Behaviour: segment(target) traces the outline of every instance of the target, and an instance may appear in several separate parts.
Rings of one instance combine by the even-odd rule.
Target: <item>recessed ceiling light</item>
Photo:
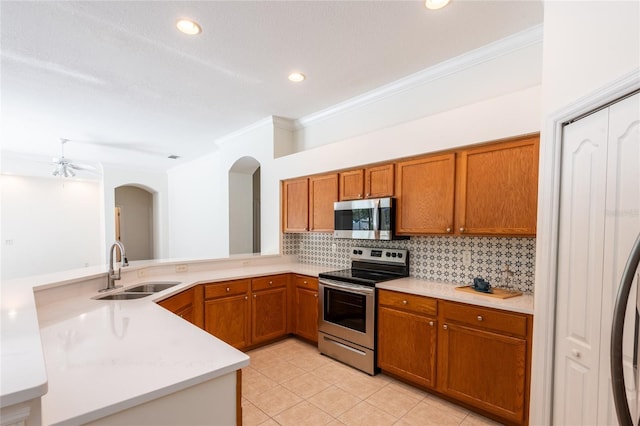
[[[176,26],[179,31],[188,35],[197,35],[202,31],[200,25],[195,21],[188,19],[184,18],[180,19],[176,22]]]
[[[442,8],[449,4],[450,0],[425,0],[425,5],[428,9],[433,10],[441,9]]]
[[[289,80],[293,82],[302,82],[307,77],[303,74],[298,72],[292,72],[288,77]]]

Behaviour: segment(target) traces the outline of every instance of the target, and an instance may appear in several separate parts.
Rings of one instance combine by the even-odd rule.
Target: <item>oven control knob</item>
[[[354,249],[353,252],[354,255],[358,254],[358,251]]]
[[[398,253],[398,258],[402,258],[403,256],[403,254],[402,253]]]
[[[397,257],[397,253],[393,252],[395,253],[392,253],[392,257],[394,258]]]
[[[386,256],[389,257],[391,256],[391,253],[390,252],[386,252]]]
[[[363,253],[363,251],[362,250],[358,250],[358,255],[362,255]]]

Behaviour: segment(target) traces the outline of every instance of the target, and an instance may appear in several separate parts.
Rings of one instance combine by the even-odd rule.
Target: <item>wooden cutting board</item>
[[[523,294],[521,291],[509,291],[504,289],[498,288],[492,288],[492,293],[486,293],[474,290],[472,285],[458,287],[454,288],[459,291],[480,295],[502,299],[505,299],[519,296]]]

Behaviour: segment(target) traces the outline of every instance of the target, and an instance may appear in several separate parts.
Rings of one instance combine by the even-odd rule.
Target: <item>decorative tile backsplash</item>
[[[535,253],[535,238],[444,236],[434,236],[412,237],[408,240],[380,241],[336,239],[329,233],[283,234],[283,255],[297,255],[301,263],[326,265],[340,269],[350,267],[349,250],[353,246],[408,249],[410,253],[410,275],[417,278],[461,284],[472,284],[473,278],[480,276],[491,282],[492,285],[500,285],[501,272],[506,264],[514,274],[512,279],[514,287],[526,293],[534,293]],[[463,251],[471,251],[471,265],[463,266],[462,261]],[[334,243],[336,251],[331,251]]]

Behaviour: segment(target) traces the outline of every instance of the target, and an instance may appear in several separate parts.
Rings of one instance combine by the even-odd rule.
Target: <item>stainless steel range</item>
[[[380,249],[364,247],[353,247],[350,255],[352,268],[319,274],[319,326],[318,347],[320,352],[372,375],[376,373],[376,298],[375,283],[409,276],[409,252],[403,249]]]

